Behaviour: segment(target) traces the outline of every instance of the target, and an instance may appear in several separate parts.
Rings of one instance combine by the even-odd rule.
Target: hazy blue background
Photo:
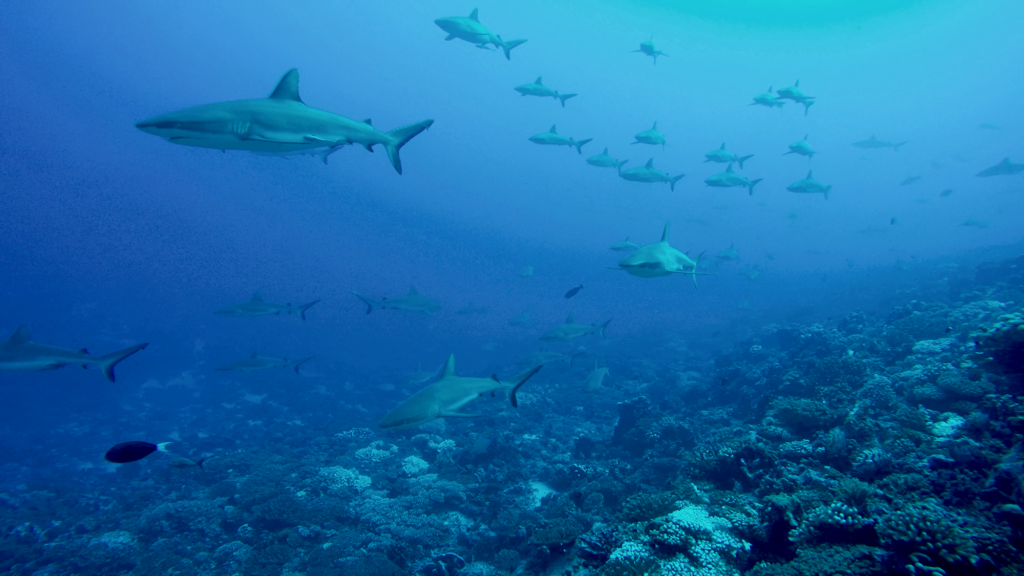
[[[462,371],[513,369],[509,363],[537,346],[536,336],[572,312],[586,324],[612,318],[611,344],[677,333],[700,338],[747,318],[787,318],[819,302],[821,315],[906,284],[915,278],[896,264],[964,257],[984,248],[1020,242],[1021,177],[975,178],[974,174],[1007,156],[1024,162],[1021,106],[1024,3],[996,0],[967,2],[482,2],[4,2],[0,7],[0,268],[0,330],[27,323],[41,342],[104,353],[144,340],[153,345],[120,366],[118,384],[108,385],[95,370],[1,376],[7,424],[26,418],[42,428],[80,410],[138,411],[154,388],[187,373],[185,390],[203,403],[225,386],[280,379],[283,373],[243,378],[212,374],[211,367],[258,350],[272,356],[318,355],[294,382],[295,397],[308,397],[313,384],[367,386],[420,364],[435,366],[455,350]],[[405,176],[397,176],[384,154],[347,147],[324,165],[311,158],[274,158],[175,146],[133,128],[139,119],[202,103],[266,96],[291,66],[301,70],[300,93],[307,104],[390,129],[432,117],[436,124],[402,149]],[[684,277],[644,280],[604,269],[618,259],[607,247],[629,235],[639,243],[657,240],[665,220],[673,223],[672,245],[710,256],[734,242],[743,259],[701,279],[699,292]],[[478,5],[481,22],[506,39],[528,38],[510,60],[460,41],[446,42],[434,18],[469,14]],[[213,310],[248,298],[255,289],[274,302],[321,300],[304,323],[293,317],[246,320],[213,316]],[[676,187],[630,183],[583,161],[607,146],[612,156],[687,175]],[[702,180],[725,166],[701,161],[724,141],[736,155],[755,154],[742,174],[763,179],[752,198],[742,189],[707,189]],[[349,290],[392,297],[406,293],[410,283],[445,307],[431,318],[379,310],[370,315]],[[794,102],[780,110],[748,105],[753,95],[797,81],[818,102],[806,117]],[[511,89],[541,76],[550,88],[580,94],[563,109],[554,100],[521,97]],[[595,139],[582,151],[533,145],[527,138],[554,125],[566,136]],[[834,186],[829,199],[784,191],[813,167],[817,180]],[[670,144],[666,149],[628,144],[655,120]],[[898,152],[851,147],[870,136],[909,143]],[[631,51],[651,37],[667,56],[657,62]],[[818,157],[781,156],[806,134]],[[514,330],[505,322],[525,309],[534,312],[534,327]],[[471,302],[491,310],[468,318],[454,313]],[[585,290],[569,302],[561,294],[582,281]],[[755,283],[739,274],[754,267],[764,273]],[[517,277],[525,265],[536,266],[535,278]],[[914,186],[898,186],[911,174],[923,176]],[[962,226],[970,218],[988,228]]]

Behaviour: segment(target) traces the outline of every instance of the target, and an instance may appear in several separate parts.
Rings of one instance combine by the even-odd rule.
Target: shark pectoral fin
[[[613,270],[624,271],[626,270],[620,267],[616,267],[606,266],[605,268]]]
[[[484,414],[473,414],[457,412],[451,411],[453,412],[439,412],[438,416],[441,417],[464,418],[476,418],[484,416]]]
[[[450,35],[446,36],[445,41],[450,41],[457,38],[458,37],[454,34],[448,34]]]

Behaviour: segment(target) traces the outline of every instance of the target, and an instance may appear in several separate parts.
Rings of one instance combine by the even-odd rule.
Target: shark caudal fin
[[[621,169],[628,161],[628,159],[616,163],[616,167],[619,173],[621,174]]]
[[[511,50],[528,41],[525,39],[521,39],[517,40],[503,41],[501,46],[503,50],[507,60],[510,60],[510,54]],[[499,38],[500,41],[500,35]]]
[[[600,330],[600,334],[602,338],[606,338],[606,334],[605,333],[606,329],[612,320],[613,319],[609,319],[609,320],[599,326]]]
[[[433,124],[433,120],[426,120],[424,121],[395,129],[387,133],[390,139],[389,142],[384,143],[389,159],[397,172],[402,175],[402,166],[399,154],[400,149],[413,138],[429,127]]]
[[[115,382],[114,367],[120,362],[135,353],[147,347],[149,343],[143,343],[115,352],[106,355],[99,358],[98,363],[102,370],[104,375],[111,383]]]
[[[576,94],[567,94],[563,95],[557,95],[557,97],[560,101],[563,108],[565,107],[565,101],[578,95]]]
[[[907,144],[908,142],[909,141],[905,141],[903,142],[897,143],[893,145],[893,147],[894,151],[898,151],[900,146]]]
[[[804,100],[803,104],[805,108],[805,115],[806,117],[810,106],[814,104],[816,102],[813,100]]]
[[[585,140],[577,141],[579,142],[573,141],[573,145],[575,146],[577,150],[580,155],[582,154],[582,147],[586,144],[593,140],[591,139],[583,139]]]
[[[299,367],[306,362],[314,358],[316,356],[310,356],[290,362],[289,364],[292,365],[295,373],[299,375]]]
[[[673,177],[671,177],[669,181],[670,185],[670,190],[674,192],[674,187],[676,183],[684,177],[685,177],[685,174],[684,174]]]
[[[737,158],[737,163],[738,163],[741,170],[743,169],[743,163],[747,160],[754,156],[753,154]]]
[[[509,399],[512,406],[517,408],[518,404],[517,400],[516,393],[521,386],[541,369],[544,366],[540,365],[516,377],[515,382],[509,392]]]
[[[569,368],[571,371],[574,367],[574,364],[577,359],[585,355],[587,351],[583,351],[571,356],[570,355]]]
[[[375,307],[381,307],[381,302],[373,299],[369,297],[355,291],[351,293],[355,295],[365,303],[368,307],[366,314],[370,314]]]
[[[753,196],[753,190],[755,185],[763,180],[762,178],[759,178],[754,180],[750,181],[749,187],[749,195]]]
[[[314,305],[318,303],[321,300],[319,299],[309,303],[301,305],[296,308],[299,313],[301,319],[304,320],[306,319],[305,313]]]

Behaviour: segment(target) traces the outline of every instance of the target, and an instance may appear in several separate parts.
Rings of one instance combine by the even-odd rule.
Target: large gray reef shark
[[[653,58],[654,62],[656,66],[657,56],[669,56],[662,51],[655,49],[655,44],[651,41],[646,41],[641,43],[639,49],[630,52],[637,53],[642,53]]]
[[[352,293],[368,305],[367,314],[371,313],[373,309],[391,309],[430,314],[443,308],[432,300],[419,294],[414,286],[410,286],[410,289],[407,295],[389,299],[385,298],[378,300],[373,299],[360,293],[353,291]]]
[[[593,139],[586,139],[579,141],[559,135],[556,133],[556,125],[553,125],[548,132],[542,133],[529,137],[529,141],[542,145],[567,146],[576,148],[580,155],[582,147]]]
[[[1000,175],[1014,175],[1024,171],[1024,164],[1013,164],[1007,156],[999,163],[976,174],[976,177],[988,177]]]
[[[743,163],[754,155],[753,154],[741,157],[738,157],[731,153],[725,150],[726,143],[722,143],[721,148],[705,154],[706,159],[705,162],[730,163],[734,162],[738,163],[741,170],[743,169]]]
[[[591,334],[596,333],[600,334],[602,338],[606,337],[605,331],[611,320],[611,319],[600,325],[575,324],[573,313],[569,313],[565,323],[550,330],[541,336],[540,340],[549,342],[556,341],[570,341],[577,338]]]
[[[789,87],[781,89],[777,92],[779,99],[788,99],[804,105],[805,109],[805,117],[810,106],[814,104],[816,97],[804,95],[799,88],[799,80],[797,80],[793,87]]]
[[[534,83],[526,84],[515,87],[514,90],[518,92],[523,96],[551,97],[560,100],[562,107],[565,108],[565,101],[573,97],[577,96],[577,94],[560,94],[556,91],[542,85],[542,77],[538,77]]]
[[[242,150],[274,155],[319,154],[326,164],[329,155],[347,145],[361,145],[371,152],[376,144],[383,147],[396,171],[403,173],[399,150],[414,137],[432,125],[432,119],[398,128],[386,133],[373,129],[370,120],[358,121],[308,106],[300,99],[298,89],[299,75],[296,68],[286,72],[269,98],[232,101],[196,106],[137,122],[136,128],[176,144],[223,150]]]
[[[251,356],[247,358],[238,360],[215,368],[216,371],[236,371],[245,373],[272,368],[283,367],[292,367],[295,373],[299,374],[299,366],[315,357],[311,356],[291,361],[285,358],[264,357],[259,355],[258,352],[253,352]]]
[[[484,414],[463,413],[459,410],[474,400],[500,391],[507,392],[512,407],[518,407],[516,393],[521,386],[543,367],[537,366],[515,377],[509,382],[501,382],[494,374],[489,378],[469,378],[456,376],[454,354],[447,361],[439,379],[425,388],[414,394],[385,416],[379,423],[379,428],[396,429],[415,427],[439,418],[451,417],[474,418]]]
[[[766,93],[760,94],[754,97],[750,106],[756,105],[760,105],[768,107],[779,107],[780,109],[786,104],[773,95],[773,87],[770,87]]]
[[[896,143],[892,143],[878,140],[873,134],[869,139],[855,142],[851,145],[864,149],[893,148],[894,151],[898,151],[899,147],[907,143],[907,141]]]
[[[255,318],[263,316],[278,315],[282,312],[289,314],[296,311],[302,320],[306,319],[305,314],[309,308],[318,303],[320,299],[294,307],[290,304],[281,304],[264,301],[259,292],[255,292],[249,301],[229,306],[215,311],[214,313],[227,316],[247,318]]]
[[[649,183],[665,182],[670,184],[670,190],[674,191],[674,185],[686,175],[682,174],[673,177],[654,168],[652,157],[644,167],[636,167],[619,171],[620,177],[629,181]]]
[[[710,275],[710,273],[696,272],[697,263],[681,252],[669,245],[669,224],[666,222],[661,240],[656,243],[646,245],[630,255],[620,260],[617,267],[608,267],[617,270],[622,270],[632,275],[644,278],[650,278],[670,276],[674,274],[692,274],[695,289],[697,285],[696,275]]]
[[[794,183],[787,187],[787,190],[796,193],[822,193],[827,201],[829,192],[833,186],[831,185],[826,186],[813,179],[812,171],[809,171],[807,177]]]
[[[713,175],[705,180],[706,185],[713,187],[747,187],[750,195],[753,195],[754,186],[762,180],[761,178],[750,180],[743,176],[736,174],[732,169],[732,164],[730,163],[726,171]]]
[[[666,142],[665,138],[657,129],[657,122],[654,122],[652,128],[636,134],[635,139],[636,141],[629,144],[638,144],[661,145],[664,149]]]
[[[808,139],[808,135],[805,134],[804,139],[795,143],[789,145],[789,151],[782,155],[795,154],[802,155],[811,158],[817,151],[812,150],[806,140]]]
[[[619,161],[613,158],[608,155],[608,148],[606,147],[602,153],[588,158],[586,161],[589,165],[600,167],[616,168],[617,170],[621,170],[621,167],[626,164],[629,160],[623,160]]]
[[[140,344],[99,357],[90,355],[86,349],[74,350],[35,343],[31,339],[26,325],[20,325],[7,340],[0,344],[0,372],[20,372],[54,370],[67,365],[78,365],[84,368],[90,365],[96,365],[100,367],[105,377],[111,382],[115,381],[114,367],[124,359],[147,347],[148,343]]]
[[[449,41],[456,39],[461,39],[483,48],[490,44],[503,50],[507,60],[510,60],[510,51],[516,47],[526,42],[526,39],[503,41],[500,36],[492,33],[488,28],[481,24],[478,18],[478,9],[474,8],[469,17],[449,17],[436,19],[433,23],[449,34],[444,40]]]

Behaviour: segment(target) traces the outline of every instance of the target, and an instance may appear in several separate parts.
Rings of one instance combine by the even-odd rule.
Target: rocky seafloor
[[[162,465],[131,465],[98,479],[29,480],[0,493],[0,572],[18,575],[96,574],[325,575],[699,575],[804,576],[891,574],[1024,574],[1024,258],[937,271],[931,281],[895,296],[884,314],[853,313],[824,324],[774,324],[758,327],[717,357],[699,353],[682,341],[665,343],[647,356],[606,357],[614,376],[603,393],[583,394],[580,372],[550,373],[520,390],[518,412],[506,407],[496,418],[435,423],[398,433],[328,424],[278,427],[265,445],[219,452],[200,469],[178,470]]]

